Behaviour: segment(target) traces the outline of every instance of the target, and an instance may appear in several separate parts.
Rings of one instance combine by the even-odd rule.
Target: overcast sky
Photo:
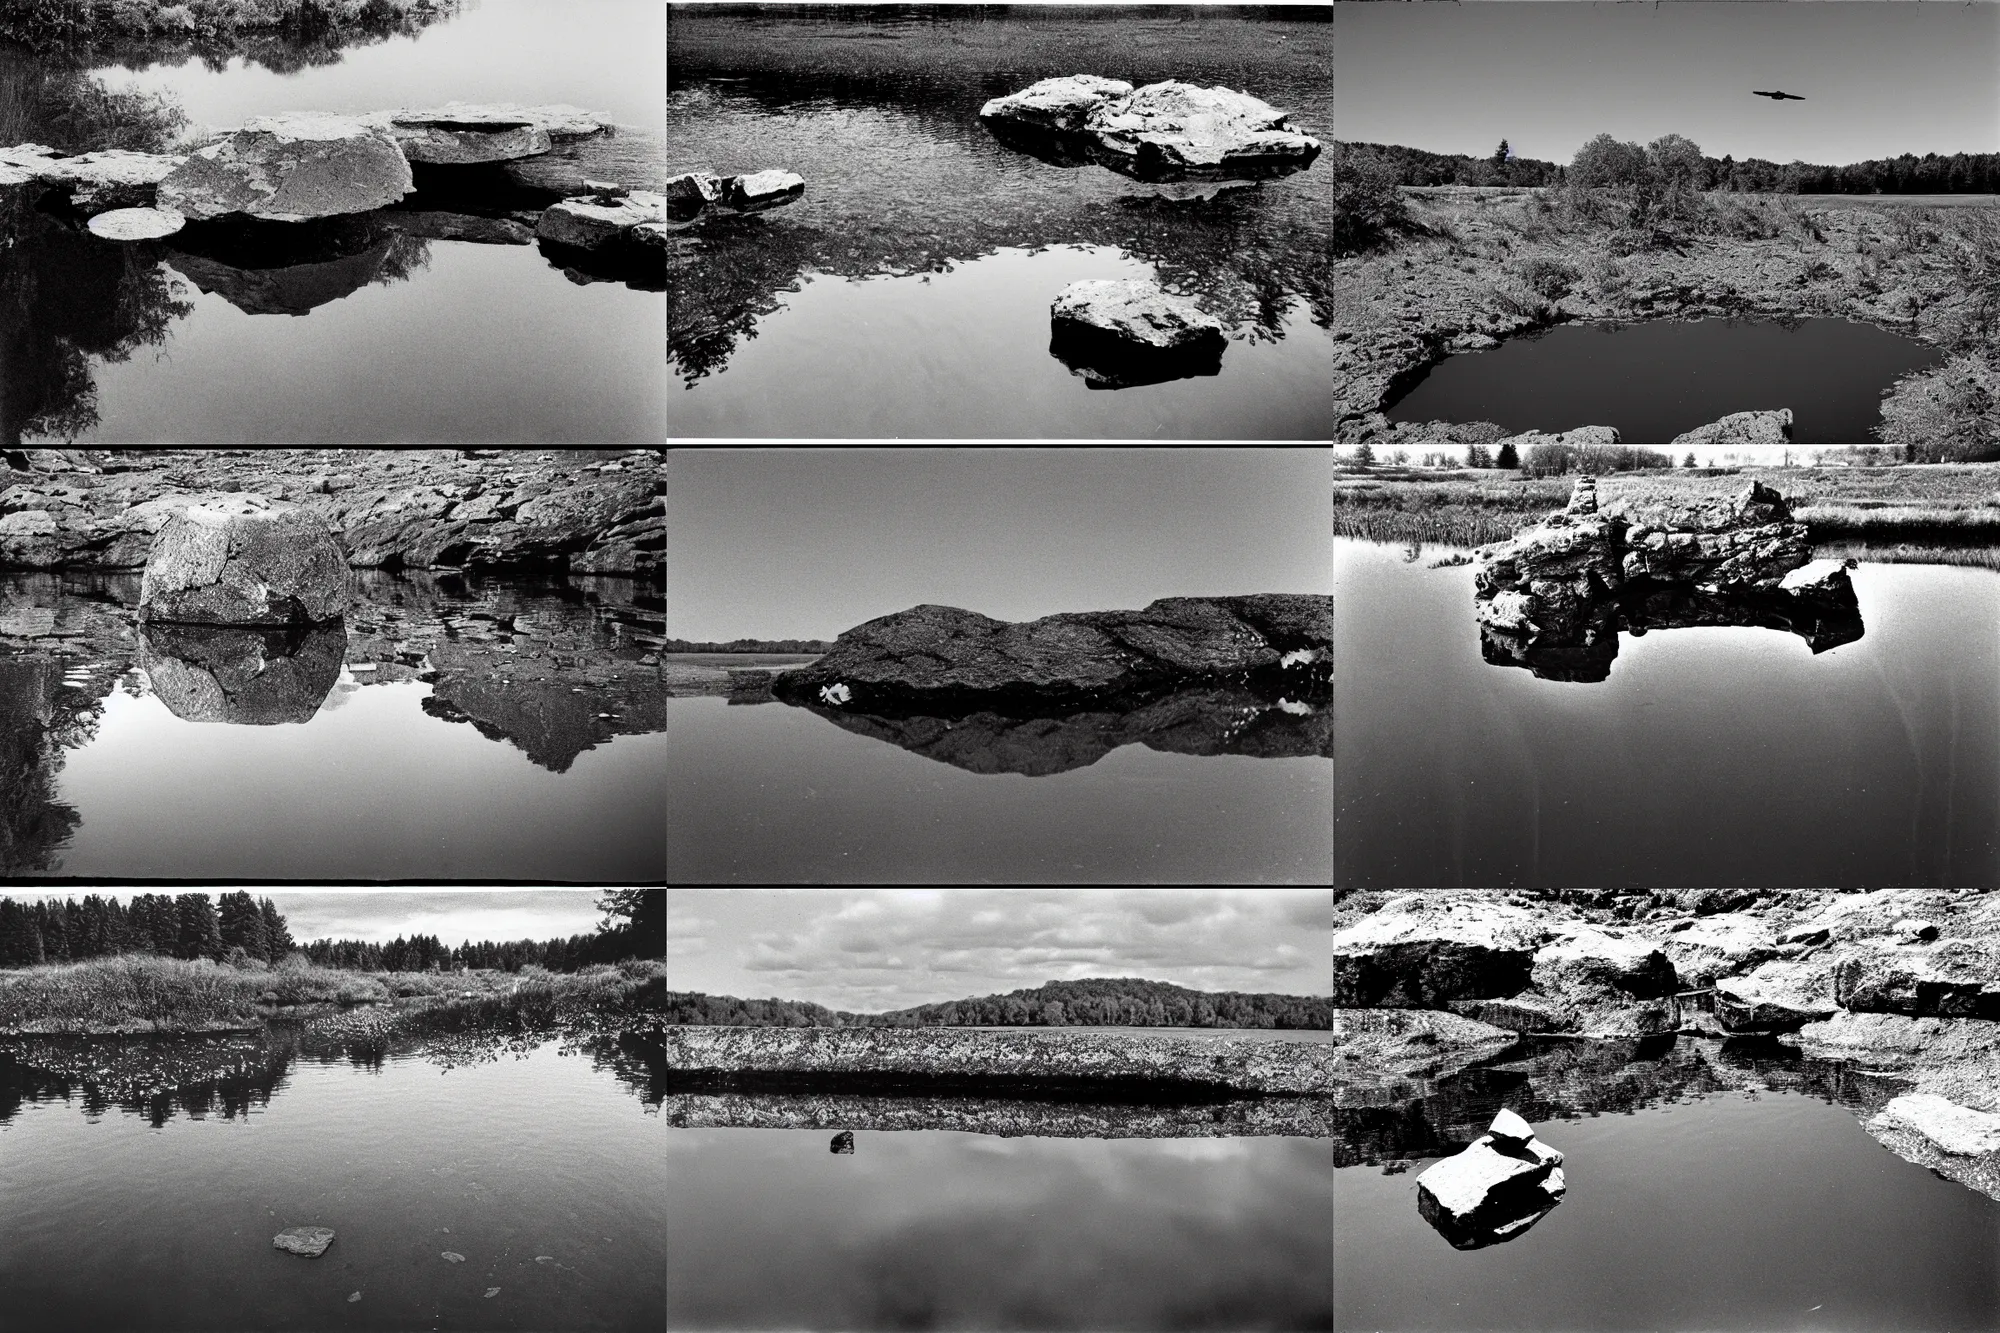
[[[698,641],[832,637],[864,621],[927,602],[956,606],[1007,621],[1059,612],[1135,608],[1161,597],[1283,592],[1331,594],[1331,459],[1327,448],[998,449],[921,447],[878,449],[676,449],[669,452],[667,636]]]
[[[350,889],[312,891],[249,888],[253,898],[270,897],[281,912],[294,939],[300,944],[324,937],[382,942],[401,936],[429,934],[452,946],[468,942],[555,938],[594,932],[603,915],[595,906],[598,890],[376,890]],[[7,895],[23,901],[41,898],[80,899],[86,894],[77,890],[25,893],[9,891]],[[127,903],[139,892],[176,893],[172,890],[106,890],[101,893]],[[232,890],[208,890],[212,900]]]
[[[1138,977],[1199,989],[1320,995],[1331,993],[1331,892],[1326,889],[670,889],[668,893],[669,988],[742,997],[808,1000],[836,1009],[875,1012],[1092,977]]]
[[[1343,3],[1335,3],[1335,136],[1341,140],[1400,144],[1436,152],[1489,154],[1503,136],[1517,155],[1564,163],[1595,133],[1644,143],[1672,131],[1693,139],[1709,156],[1841,164],[1904,153],[2000,152],[2000,5],[1909,3],[1597,3],[1581,0],[1528,3]],[[1808,100],[1777,102],[1750,95],[1754,89],[1791,91]]]

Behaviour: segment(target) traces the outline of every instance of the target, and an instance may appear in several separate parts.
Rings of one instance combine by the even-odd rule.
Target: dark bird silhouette
[[[1775,100],[1806,100],[1803,96],[1791,94],[1781,91],[1771,91],[1753,90],[1753,95],[1763,96]]]

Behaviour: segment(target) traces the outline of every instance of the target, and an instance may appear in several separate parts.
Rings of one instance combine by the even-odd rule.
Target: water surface
[[[92,1328],[271,1329],[658,1330],[664,1293],[666,1172],[658,1097],[633,1040],[598,1039],[581,1047],[529,1039],[514,1050],[405,1042],[388,1051],[275,1037],[143,1041],[19,1040],[0,1043],[0,1275],[10,1333]],[[312,1261],[274,1250],[272,1236],[291,1226],[330,1226],[336,1239]],[[108,1255],[116,1255],[117,1281],[106,1280]]]
[[[401,878],[658,879],[664,871],[662,691],[658,668],[641,660],[660,639],[664,609],[657,593],[624,578],[517,584],[444,575],[366,573],[345,621],[295,633],[135,625],[138,576],[0,575],[0,782],[13,798],[0,822],[0,865],[7,873],[160,877]]]
[[[670,397],[669,426],[675,435],[1324,438],[1331,430],[1330,365],[1330,173],[1317,169],[1215,193],[1146,185],[1097,166],[1063,167],[1002,145],[977,118],[984,101],[1054,75],[1091,71],[1142,83],[1171,78],[1247,90],[1284,109],[1310,134],[1331,133],[1330,14],[1297,8],[866,6],[833,8],[678,5],[669,10],[668,170],[785,168],[806,177],[804,200],[764,214],[705,218],[680,236],[670,263],[669,360],[682,387]],[[1119,389],[1094,389],[1050,354],[1049,303],[1072,279],[1153,277],[1218,316],[1232,336],[1218,375]]]
[[[1448,356],[1385,410],[1396,421],[1492,421],[1514,431],[1537,429],[1552,433],[1587,425],[1614,426],[1627,443],[1658,444],[1736,411],[1790,408],[1794,415],[1793,439],[1804,444],[1875,443],[1882,396],[1900,375],[1940,364],[1942,354],[1903,336],[1860,322],[1816,318],[1792,322],[1715,318],[1690,321],[1566,325],[1532,336],[1509,339],[1493,350]]]
[[[940,719],[907,719],[893,726],[771,702],[739,707],[718,698],[668,698],[666,832],[668,875],[675,882],[1057,882],[1326,883],[1332,849],[1332,761],[1326,758],[1174,753],[1136,743],[1112,745],[1095,727],[1075,736],[1030,723],[992,726],[964,736]]]
[[[1606,680],[1558,681],[1485,660],[1474,610],[1471,567],[1428,569],[1434,550],[1408,562],[1406,549],[1336,538],[1336,884],[1355,887],[1543,886],[1992,886],[2000,882],[2000,572],[1976,567],[1865,563],[1853,572],[1864,634],[1820,653],[1794,634],[1754,627],[1683,628],[1621,637]]]

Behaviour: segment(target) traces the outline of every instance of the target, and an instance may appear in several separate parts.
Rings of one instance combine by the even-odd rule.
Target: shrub
[[[1902,449],[1907,460],[1918,462],[1973,462],[2000,459],[2000,368],[1990,352],[1958,354],[1939,367],[1902,376],[1883,399],[1883,422],[1875,432],[1885,444]]]
[[[1580,276],[1575,268],[1556,257],[1536,254],[1523,259],[1516,267],[1517,274],[1526,285],[1544,298],[1555,300],[1567,295],[1573,282]]]
[[[1378,245],[1397,232],[1409,229],[1412,221],[1394,169],[1372,151],[1335,142],[1319,166],[1332,180],[1331,234],[1334,251],[1361,251]]]

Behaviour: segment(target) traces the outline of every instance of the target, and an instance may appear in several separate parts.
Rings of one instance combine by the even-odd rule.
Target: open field
[[[72,964],[55,964],[0,972],[0,1035],[181,1033],[254,1029],[303,1005],[353,1006],[411,999],[486,1010],[558,1002],[589,1007],[623,1007],[642,992],[664,994],[664,963],[644,962],[591,966],[575,973],[551,973],[532,968],[515,973],[486,969],[444,973],[366,972],[314,967],[297,957],[271,970],[239,970],[203,960],[187,961],[144,954],[129,954]]]
[[[1599,498],[1605,506],[1622,499],[1639,505],[1735,493],[1755,478],[1781,491],[1816,541],[1932,538],[1956,544],[2000,544],[2000,464],[1937,464],[1878,468],[1817,467],[1698,470],[1669,469],[1611,474],[1599,479]],[[1382,541],[1474,546],[1508,538],[1519,528],[1566,505],[1573,480],[1567,477],[1532,478],[1504,470],[1437,471],[1401,468],[1377,468],[1337,473],[1333,494],[1335,535]]]
[[[1739,200],[1768,200],[1821,208],[1863,206],[1894,208],[1979,207],[1989,208],[2000,206],[2000,196],[1989,194],[1847,194],[1720,192],[1720,198]],[[1460,185],[1400,186],[1407,194],[1435,200],[1491,198],[1537,195],[1547,193],[1547,186],[1480,186]]]

